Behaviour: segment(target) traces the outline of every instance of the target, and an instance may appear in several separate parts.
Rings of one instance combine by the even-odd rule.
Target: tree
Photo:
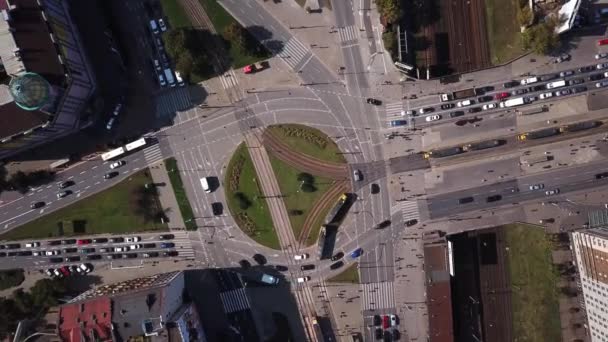
[[[164,41],[166,50],[173,59],[178,58],[187,48],[187,41],[188,31],[182,28],[171,30],[164,35]]]
[[[298,174],[297,179],[299,181],[305,183],[313,184],[315,180],[313,176],[310,173],[302,172]]]
[[[0,271],[0,290],[2,290],[20,285],[24,280],[24,273],[23,269],[12,269]]]
[[[389,31],[387,31],[382,34],[383,43],[385,48],[389,53],[394,60],[398,60],[398,47],[397,36],[395,32]]]
[[[299,216],[303,214],[303,211],[301,210],[296,209],[292,209],[290,210],[289,211],[289,215],[294,216]]]
[[[401,4],[400,0],[376,0],[378,10],[381,16],[389,23],[395,23],[401,18],[402,14]]]
[[[183,77],[188,78],[189,78],[193,70],[194,64],[194,60],[191,53],[189,51],[185,50],[176,61],[176,69],[182,73]]]
[[[244,29],[241,25],[234,21],[225,28],[223,33],[223,37],[233,45],[242,51],[247,51],[247,40],[246,33]]]
[[[528,5],[525,6],[520,8],[517,14],[517,18],[520,25],[521,26],[527,27],[532,24],[533,20],[534,20],[534,16],[532,11]]]
[[[538,24],[526,30],[522,34],[523,47],[527,49],[531,48],[536,54],[546,54],[559,46],[559,36],[555,32],[555,22],[550,20]]]
[[[241,192],[236,192],[234,195],[235,200],[236,200],[238,205],[241,210],[245,210],[249,208],[251,205],[251,201],[247,198],[245,194]]]
[[[302,183],[301,186],[301,190],[304,192],[315,192],[317,190],[315,186],[313,184],[307,183]]]

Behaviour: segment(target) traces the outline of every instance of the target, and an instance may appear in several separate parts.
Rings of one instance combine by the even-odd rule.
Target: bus
[[[101,156],[102,160],[107,161],[121,156],[128,152],[132,152],[146,145],[147,143],[146,138],[141,138],[137,140],[127,144],[126,145],[112,150],[102,154]]]
[[[126,151],[132,152],[133,151],[137,149],[146,145],[146,139],[144,138],[142,138],[132,142],[125,145]]]
[[[102,154],[102,156],[101,154],[102,160],[107,161],[118,157],[122,155],[126,152],[124,148],[122,147],[120,147],[107,152]]]
[[[537,164],[549,161],[553,158],[547,155],[542,155],[540,156],[536,156],[522,159],[522,164],[526,165],[529,167],[531,167]]]

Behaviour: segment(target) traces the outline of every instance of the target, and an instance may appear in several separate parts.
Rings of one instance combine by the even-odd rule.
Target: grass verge
[[[163,11],[167,16],[170,24],[170,27],[175,29],[180,28],[188,28],[193,26],[184,10],[177,0],[161,0],[161,4]]]
[[[296,124],[285,124],[281,125],[274,125],[267,128],[273,135],[277,137],[294,151],[314,157],[318,159],[334,163],[346,163],[346,160],[335,142],[324,133],[317,129],[302,125]]]
[[[353,264],[340,273],[335,276],[331,278],[327,279],[327,282],[334,283],[348,283],[357,284],[360,282],[358,268],[358,263],[353,263]]]
[[[257,242],[265,246],[275,249],[280,249],[280,245],[278,239],[267,204],[260,187],[258,178],[254,166],[247,149],[244,143],[241,143],[235,151],[229,163],[226,171],[225,186],[227,204],[230,211],[238,226],[248,235]],[[237,198],[241,193],[241,201]]]
[[[138,208],[138,193],[146,183],[152,183],[153,181],[147,169],[132,175],[111,188],[85,198],[73,204],[25,224],[4,234],[0,235],[0,239],[10,240],[44,238],[55,236],[71,236],[107,233],[120,233],[157,230],[166,230],[168,225],[152,220],[146,220]],[[156,209],[162,209],[156,197]]]
[[[186,193],[181,177],[179,173],[179,169],[175,158],[170,158],[165,161],[165,166],[168,173],[179,208],[180,211],[184,220],[185,228],[189,230],[197,230],[196,222],[194,220],[194,214]]]
[[[0,290],[3,290],[20,285],[24,280],[24,273],[23,269],[11,269],[7,270],[0,271]]]
[[[485,4],[487,23],[487,28],[490,51],[492,63],[495,65],[501,64],[521,55],[525,52],[522,45],[520,29],[517,19],[518,0],[486,0]]]
[[[288,212],[293,231],[296,238],[300,236],[305,221],[307,216],[317,200],[331,187],[333,181],[327,178],[316,176],[314,184],[316,191],[312,192],[305,192],[300,189],[301,183],[297,178],[301,171],[283,162],[270,153],[270,161],[282,194],[285,205]],[[295,210],[302,213],[295,215],[290,213]],[[318,229],[316,234],[318,235]]]
[[[551,261],[551,252],[553,246],[549,238],[542,229],[534,226],[514,224],[505,226],[504,234],[508,251],[508,264],[512,290],[513,324],[514,339],[520,341],[561,341],[559,310],[559,293],[557,284],[558,275]]]
[[[218,34],[222,35],[226,28],[233,23],[236,23],[240,25],[216,0],[199,0],[209,18]],[[231,63],[234,68],[241,68],[247,65],[269,58],[271,55],[260,43],[256,41],[256,48],[260,48],[264,53],[258,56],[254,56],[246,53],[232,44],[228,44],[228,52],[231,59]]]

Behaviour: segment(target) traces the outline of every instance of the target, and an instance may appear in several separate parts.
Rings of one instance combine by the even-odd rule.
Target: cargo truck
[[[469,88],[467,89],[461,90],[448,93],[446,93],[440,94],[440,98],[442,102],[444,102],[473,97],[477,95],[481,95],[482,92],[475,88]]]
[[[504,143],[504,140],[498,140],[494,139],[496,140],[490,140],[473,143],[463,146],[463,150],[466,151],[473,151],[480,150],[497,147],[498,146]]]
[[[519,135],[518,138],[519,141],[538,139],[552,136],[556,135],[560,133],[560,129],[556,128],[547,128],[541,130],[525,133]]]
[[[590,129],[599,126],[601,122],[595,121],[587,121],[583,122],[575,123],[564,126],[563,125],[560,129],[561,132],[575,132]]]
[[[546,84],[546,89],[553,89],[562,87],[566,86],[566,81],[564,80],[560,80],[552,82]]]
[[[501,108],[518,106],[521,105],[525,104],[527,102],[525,98],[521,97],[520,98],[516,98],[507,100],[499,103]]]
[[[435,150],[429,151],[423,154],[425,159],[434,158],[439,158],[451,156],[463,153],[463,149],[462,148],[458,146],[459,147],[453,147]]]

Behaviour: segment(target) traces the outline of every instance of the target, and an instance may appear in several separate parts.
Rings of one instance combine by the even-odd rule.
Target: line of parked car
[[[69,265],[63,266],[56,268],[49,268],[44,273],[50,277],[56,277],[61,278],[79,274],[82,275],[90,273],[93,269],[93,266],[90,264],[83,264],[77,265]]]
[[[388,315],[373,315],[373,326],[376,327],[374,331],[375,339],[378,340],[384,339],[384,341],[396,341],[400,339],[400,334],[397,328],[388,331],[391,327],[395,327],[399,324],[399,320],[397,315],[392,314]]]

